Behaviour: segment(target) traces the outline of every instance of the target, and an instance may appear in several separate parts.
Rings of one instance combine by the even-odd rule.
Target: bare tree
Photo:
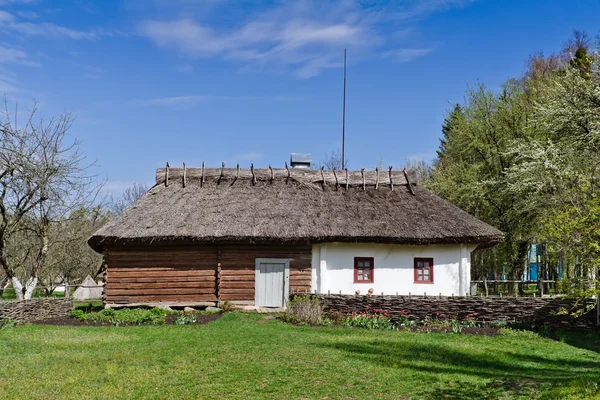
[[[68,132],[73,122],[73,116],[67,112],[49,120],[37,117],[37,109],[35,104],[23,126],[19,126],[18,107],[11,113],[7,101],[0,118],[0,266],[11,281],[18,299],[30,298],[37,284],[41,272],[44,267],[50,246],[49,233],[51,224],[67,215],[73,209],[86,202],[92,201],[99,188],[93,186],[94,177],[88,174],[89,165],[84,165],[85,158],[79,150],[78,140],[68,141]],[[13,251],[19,247],[15,242],[25,237],[30,239],[31,246],[18,252]]]
[[[112,213],[116,215],[120,215],[148,192],[148,187],[146,184],[134,182],[132,186],[128,188],[123,192],[122,197],[117,200],[112,199],[110,207]]]
[[[328,170],[342,170],[342,160],[341,151],[338,149],[337,151],[333,151],[328,155],[318,164],[313,164],[312,167],[314,169],[320,169],[323,167]],[[349,159],[345,158],[344,163],[344,167],[347,168],[348,166],[348,160]]]
[[[408,170],[416,171],[418,182],[425,187],[430,180],[433,174],[434,169],[431,164],[422,159],[410,159],[406,158],[404,168]]]

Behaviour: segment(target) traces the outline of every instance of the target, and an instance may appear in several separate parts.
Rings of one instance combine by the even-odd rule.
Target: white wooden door
[[[256,259],[255,297],[255,305],[263,307],[284,307],[286,302],[289,289],[289,260],[285,259]]]

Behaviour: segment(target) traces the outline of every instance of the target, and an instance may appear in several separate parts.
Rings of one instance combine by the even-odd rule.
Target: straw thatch
[[[95,250],[102,251],[103,246],[113,243],[178,243],[195,242],[262,243],[266,242],[291,243],[346,242],[429,244],[467,243],[489,245],[500,242],[504,234],[417,185],[414,174],[395,171],[391,173],[392,185],[389,171],[349,171],[346,183],[346,171],[331,171],[266,169],[168,169],[168,179],[166,169],[157,169],[157,185],[121,216],[111,221],[90,238],[89,243]],[[409,189],[405,175],[411,183]]]

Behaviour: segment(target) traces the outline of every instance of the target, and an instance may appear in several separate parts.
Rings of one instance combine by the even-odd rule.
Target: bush
[[[233,305],[230,301],[224,301],[224,302],[220,304],[220,308],[224,311],[222,312],[227,312],[234,311],[236,307],[235,307],[234,303]]]
[[[323,308],[318,298],[307,294],[303,295],[298,295],[293,297],[288,303],[287,308],[282,317],[283,321],[299,324],[319,325],[323,323]]]
[[[0,330],[4,330],[8,329],[13,328],[17,325],[17,321],[13,319],[9,318],[1,321],[0,322]]]

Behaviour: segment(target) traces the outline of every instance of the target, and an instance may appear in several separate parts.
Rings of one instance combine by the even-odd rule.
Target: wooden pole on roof
[[[361,172],[363,183],[363,191],[367,190],[366,189],[366,185],[364,173],[364,168],[361,168]]]
[[[335,167],[333,170],[334,178],[335,178],[336,190],[339,186],[339,183]]]
[[[187,174],[186,165],[184,161],[183,166],[183,186],[185,189],[186,185],[186,172]]]
[[[408,174],[405,168],[404,167],[403,171],[405,178],[407,182],[407,185],[411,194],[412,194],[414,197],[415,193],[412,187],[409,179]]]
[[[204,181],[204,176],[205,164],[206,163],[202,162],[202,166],[201,179],[201,187],[203,187]]]
[[[286,182],[287,183],[291,175],[290,168],[289,170],[288,164],[289,163],[285,162],[285,167],[287,171],[287,175]]]
[[[324,169],[324,166],[322,166],[321,169],[321,176],[323,185],[325,185]]]
[[[346,191],[348,190],[349,186],[348,170],[346,167],[345,171],[346,185]]]
[[[379,175],[379,169],[380,168],[376,167],[376,178],[375,189],[378,190],[378,186],[379,182],[378,183]]]
[[[389,176],[391,191],[394,191],[394,189],[392,177],[392,167],[390,164],[389,169]]]
[[[237,163],[236,170],[236,181],[239,176],[240,167],[239,163]]]
[[[252,185],[254,186],[256,182],[256,177],[255,177],[253,164],[251,164],[250,171],[251,169],[252,177]]]
[[[222,166],[221,170],[220,175],[217,182],[219,184],[224,175],[225,162],[222,162]]]
[[[270,164],[269,166],[270,174],[270,182],[272,183],[274,180],[274,173],[272,168]]]
[[[165,186],[168,187],[169,173],[169,164],[167,161],[166,165],[165,174]]]

